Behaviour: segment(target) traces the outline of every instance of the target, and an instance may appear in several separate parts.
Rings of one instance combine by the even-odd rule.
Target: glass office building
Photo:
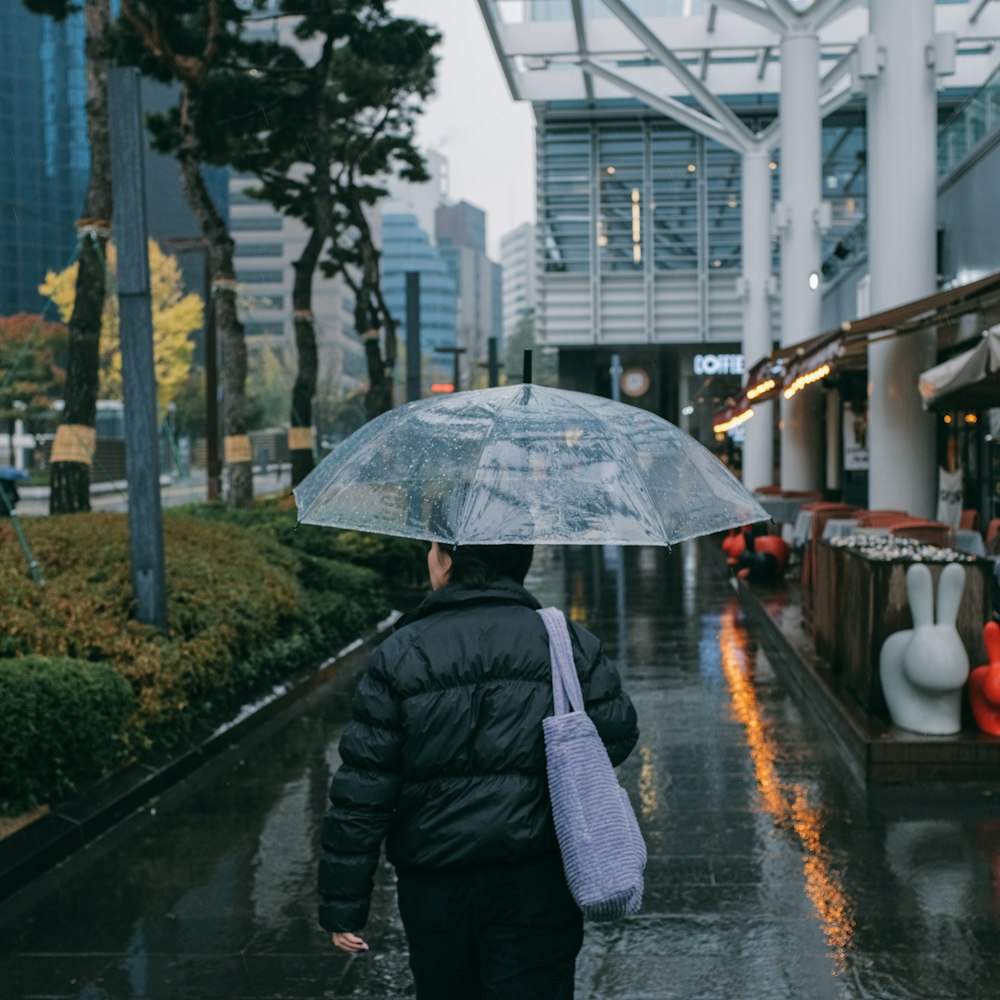
[[[70,263],[75,243],[75,222],[82,212],[88,180],[89,156],[87,133],[84,26],[82,14],[75,14],[61,23],[29,12],[18,2],[5,11],[0,45],[0,135],[0,314],[42,310],[44,302],[37,290],[48,269],[60,269]]]
[[[447,355],[434,353],[437,348],[455,348],[457,332],[457,290],[455,282],[439,252],[419,225],[416,215],[406,212],[383,214],[382,219],[382,251],[383,293],[390,312],[397,323],[401,361],[397,368],[404,379],[407,326],[406,274],[411,271],[419,274],[420,342],[422,357],[422,392],[426,395],[432,383],[451,382],[452,360]]]

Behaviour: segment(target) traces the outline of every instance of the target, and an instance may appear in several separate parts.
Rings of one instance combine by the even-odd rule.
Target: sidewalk
[[[802,711],[754,630],[750,631],[715,544],[709,539],[673,549],[627,549],[621,576],[615,549],[540,549],[528,584],[544,602],[571,606],[620,664],[640,717],[641,741],[619,773],[632,798],[649,848],[644,907],[638,916],[622,923],[589,925],[578,964],[577,995],[580,1000],[980,1000],[995,997],[1000,974],[1000,812],[995,796],[954,795],[954,787],[906,784],[872,793],[846,772],[838,747]],[[372,951],[353,959],[335,951],[315,923],[318,829],[360,665],[333,676],[295,709],[233,744],[51,872],[0,905],[0,956],[5,1000],[42,996],[107,1000],[209,1000],[213,998],[402,1000],[413,995],[390,867],[379,869],[367,935]]]
[[[207,476],[204,468],[193,467],[188,476],[161,476],[161,502],[164,507],[207,501]],[[91,487],[91,506],[93,510],[124,512],[128,510],[128,484],[125,480],[93,483]],[[290,465],[271,464],[264,472],[258,467],[254,467],[254,495],[259,496],[289,491],[291,487],[291,476]],[[19,487],[20,498],[16,510],[21,517],[27,517],[47,515],[49,511],[49,487]]]

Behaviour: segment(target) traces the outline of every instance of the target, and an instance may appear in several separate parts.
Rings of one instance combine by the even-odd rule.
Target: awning
[[[980,341],[976,346],[922,373],[919,378],[918,387],[925,410],[936,406],[944,408],[981,409],[1000,406],[1000,324],[984,332]]]
[[[938,349],[947,348],[970,338],[983,328],[979,321],[996,322],[1000,317],[1000,271],[974,282],[937,292],[913,301],[843,324],[839,327],[792,345],[776,348],[749,369],[745,387],[727,408],[716,415],[715,424],[719,425],[741,415],[756,402],[762,402],[784,392],[797,391],[823,379],[828,373],[866,370],[868,348],[871,343],[936,327],[938,332]],[[963,320],[977,320],[971,325]]]

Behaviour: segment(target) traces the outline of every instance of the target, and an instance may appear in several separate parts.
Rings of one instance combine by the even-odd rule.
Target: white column
[[[812,30],[799,31],[791,27],[782,39],[780,111],[781,129],[781,202],[778,216],[781,250],[782,346],[791,345],[820,333],[821,301],[821,242],[819,226],[821,199],[821,135],[819,38]],[[781,486],[787,489],[817,489],[821,486],[824,433],[820,407],[822,391],[806,389],[789,400],[781,400]]]
[[[771,327],[769,295],[769,281],[771,274],[771,245],[770,236],[771,184],[770,157],[766,149],[756,148],[742,157],[742,248],[744,308],[743,353],[748,368],[770,352],[773,346]],[[752,404],[754,416],[745,426],[742,467],[743,482],[750,490],[773,483],[773,402]]]
[[[868,217],[872,312],[877,312],[933,293],[936,287],[936,83],[933,67],[928,67],[927,50],[934,38],[934,0],[871,0],[869,22],[884,64],[879,75],[868,84]],[[935,363],[935,334],[927,333],[886,340],[869,348],[869,507],[903,509],[921,516],[935,516],[936,477],[933,418],[922,410],[917,387],[919,373]]]

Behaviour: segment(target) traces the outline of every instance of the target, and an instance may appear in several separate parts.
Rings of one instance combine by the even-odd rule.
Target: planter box
[[[882,645],[888,635],[913,626],[906,591],[906,573],[911,561],[889,561],[870,559],[854,550],[821,543],[818,552],[813,630],[817,653],[826,660],[844,688],[869,712],[887,712],[879,675],[879,658]],[[990,618],[992,607],[992,565],[987,559],[962,564],[966,570],[966,581],[957,621],[957,627],[973,668],[987,661],[982,636],[983,626]],[[930,570],[935,586],[945,563],[924,562]]]

